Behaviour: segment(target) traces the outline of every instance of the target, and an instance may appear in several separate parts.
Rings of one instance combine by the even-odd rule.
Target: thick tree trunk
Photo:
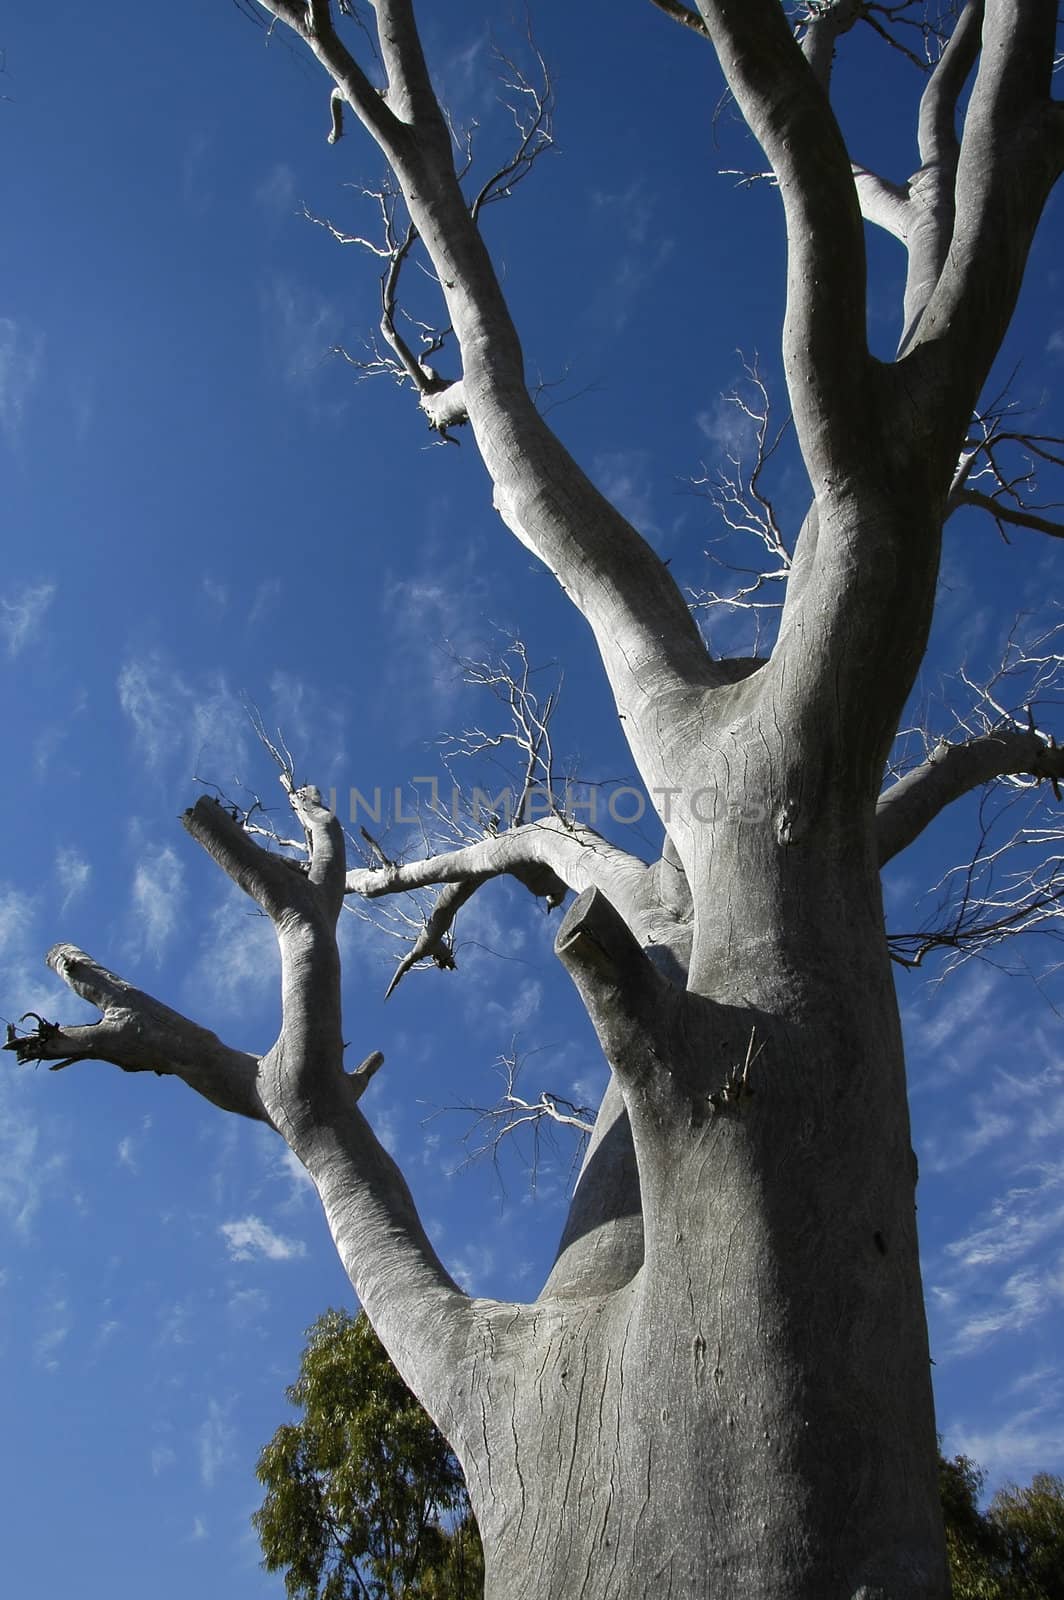
[[[596,1262],[613,1258],[609,1229],[631,1230],[634,1210],[605,1142],[600,1156],[607,1214],[597,1216],[585,1197],[585,1229],[572,1229],[545,1298],[528,1310],[486,1308],[451,1419],[488,1555],[487,1600],[703,1600],[706,1595],[761,1600],[931,1600],[948,1593],[934,1475],[935,1436],[914,1212],[915,1163],[910,1144],[900,1036],[873,871],[843,871],[839,854],[810,846],[786,852],[773,884],[737,880],[716,978],[754,1042],[744,1085],[745,1052],[721,1041],[718,1015],[695,1027],[667,1076],[718,1090],[633,1103],[645,1243],[644,1258],[625,1285],[596,1293]],[[802,908],[786,940],[776,919],[769,939],[763,913],[783,892]],[[594,1193],[593,1155],[580,1184]]]
[[[853,1163],[825,1151],[817,1204],[796,1199],[784,1160],[770,1173],[738,1147],[720,1171],[717,1136],[705,1126],[673,1150],[674,1194],[651,1257],[628,1287],[607,1298],[487,1319],[483,1358],[469,1368],[471,1425],[462,1429],[461,1450],[488,1557],[487,1600],[701,1600],[709,1594],[759,1600],[929,1599],[947,1593],[933,1477],[934,1437],[926,1338],[916,1270],[911,1165],[906,1159],[888,1187],[884,1172],[867,1174],[880,1205],[837,1213],[839,1168]],[[726,1142],[747,1147],[746,1133],[727,1127]]]

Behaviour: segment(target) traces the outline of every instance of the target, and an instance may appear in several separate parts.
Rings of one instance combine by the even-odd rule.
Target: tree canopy
[[[1025,1488],[1008,1483],[996,1491],[984,1513],[978,1506],[985,1479],[984,1471],[966,1455],[940,1459],[940,1483],[954,1600],[1060,1600],[1064,1593],[1064,1480],[1057,1476],[1038,1472]]]
[[[259,1458],[257,1474],[267,1493],[253,1519],[267,1570],[283,1572],[291,1600],[475,1600],[484,1587],[480,1547],[459,1464],[447,1443],[400,1378],[363,1313],[327,1310],[309,1330],[298,1377],[285,1393],[301,1414],[298,1422],[281,1424]]]

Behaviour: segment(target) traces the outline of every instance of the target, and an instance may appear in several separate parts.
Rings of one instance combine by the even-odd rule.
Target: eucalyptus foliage
[[[281,1425],[261,1454],[256,1473],[267,1494],[254,1519],[267,1571],[284,1571],[287,1593],[296,1600],[473,1600],[483,1589],[482,1558],[459,1463],[447,1443],[397,1373],[364,1314],[329,1309],[310,1327],[298,1378],[285,1392],[301,1418]]]

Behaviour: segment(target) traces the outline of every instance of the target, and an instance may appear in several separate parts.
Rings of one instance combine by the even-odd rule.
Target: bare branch
[[[441,437],[449,440],[448,428],[466,421],[463,405],[454,403],[461,385],[439,374],[429,360],[446,346],[451,329],[433,329],[411,317],[399,306],[400,277],[418,241],[417,230],[407,216],[401,194],[387,183],[378,189],[361,189],[362,196],[376,203],[381,218],[378,239],[342,230],[329,219],[317,216],[304,205],[303,217],[326,230],[341,245],[355,245],[386,263],[380,278],[381,315],[378,330],[390,354],[383,354],[375,343],[370,346],[368,358],[355,357],[343,346],[333,346],[333,353],[341,356],[364,377],[387,375],[402,384],[409,383],[418,394],[422,408]],[[397,325],[401,315],[415,330],[422,348],[416,355]]]
[[[926,761],[909,772],[881,796],[877,806],[877,828],[881,865],[907,847],[949,803],[998,777],[1028,775],[1036,781],[1048,780],[1056,787],[1064,777],[1064,753],[1047,736],[1039,734],[1033,725],[1027,729],[1005,726],[956,745],[941,740]]]
[[[682,0],[651,0],[652,4],[672,19],[704,37],[709,38],[709,31],[702,17],[695,11],[680,2]]]
[[[855,163],[853,167],[853,176],[862,214],[866,220],[882,228],[903,243],[907,242],[912,221],[909,191],[907,187],[892,183]]]
[[[866,343],[864,242],[849,156],[824,91],[805,61],[776,0],[756,0],[739,7],[703,0],[702,9],[724,73],[750,128],[760,142],[780,184],[788,230],[788,282],[784,340],[785,369],[799,438],[815,494],[821,494],[851,470],[854,440],[860,436],[876,386]]]
[[[555,775],[551,723],[560,697],[560,679],[541,702],[532,681],[537,669],[531,667],[523,641],[512,638],[499,660],[477,661],[456,657],[466,684],[487,688],[508,713],[508,725],[494,734],[478,727],[440,736],[439,742],[446,768],[453,777],[452,761],[480,757],[490,752],[496,759],[501,751],[515,755],[519,765],[516,783],[507,793],[506,827],[519,826],[530,819],[531,807],[537,802],[551,812],[560,810],[555,798]],[[473,817],[474,836],[479,838],[486,824],[491,832],[498,832],[502,819]]]
[[[1039,462],[1051,468],[1064,466],[1064,437],[1024,430],[1018,423],[1023,414],[1008,398],[1011,379],[996,399],[974,417],[960,457],[947,508],[947,516],[965,504],[991,513],[1003,537],[1007,538],[1006,525],[1029,528],[1056,537],[1064,537],[1064,517],[1045,515],[1064,507],[1064,501],[1039,499]]]
[[[1003,537],[1007,537],[1004,525],[1026,528],[1044,533],[1052,537],[1064,538],[1064,520],[1048,518],[1032,511],[1026,511],[969,487],[958,490],[954,498],[954,504],[959,507],[964,505],[984,510],[992,515]]]
[[[921,100],[918,123],[918,146],[922,166],[938,165],[955,172],[960,149],[956,120],[961,94],[978,57],[984,5],[982,0],[968,0],[931,76]]]
[[[529,33],[527,43],[538,64],[540,81],[534,84],[520,66],[500,51],[496,51],[497,58],[510,75],[503,83],[514,99],[504,102],[512,116],[518,139],[513,154],[480,187],[470,207],[471,218],[476,222],[484,206],[510,196],[516,186],[528,176],[537,160],[554,146],[552,122],[554,103],[553,83],[547,65]]]
[[[638,915],[647,866],[588,827],[553,815],[428,859],[385,868],[354,870],[347,874],[346,892],[372,899],[445,883],[476,884],[503,874],[519,876],[546,869],[551,876],[543,880],[544,890],[552,882],[577,892],[593,884],[600,886],[624,914]]]
[[[504,1147],[516,1145],[529,1171],[531,1186],[535,1191],[540,1168],[542,1140],[560,1126],[579,1136],[574,1150],[577,1161],[594,1129],[596,1110],[545,1090],[532,1100],[517,1091],[522,1065],[515,1046],[498,1058],[496,1066],[504,1085],[499,1097],[491,1106],[467,1102],[444,1106],[433,1114],[462,1113],[474,1119],[462,1138],[468,1152],[461,1166],[468,1166],[488,1156],[498,1172]],[[531,1150],[524,1142],[530,1138]]]
[[[305,5],[299,0],[258,0],[265,10],[288,25],[309,47],[334,78],[336,88],[378,143],[391,155],[406,150],[408,142],[408,133],[401,120],[373,85],[337,34],[326,4]],[[337,128],[336,102],[331,95],[330,102],[333,134]]]
[[[934,388],[942,448],[951,450],[975,403],[1013,312],[1034,231],[1047,197],[1061,170],[1062,147],[1050,134],[1050,85],[1055,48],[1056,0],[987,0],[978,69],[966,112],[956,176],[956,224],[940,276],[908,348],[921,353],[917,368]]]
[[[124,1070],[176,1075],[221,1108],[266,1122],[281,1134],[316,1182],[340,1257],[378,1326],[386,1329],[426,1395],[444,1396],[450,1376],[438,1368],[441,1336],[461,1339],[469,1306],[432,1250],[403,1177],[358,1110],[358,1101],[383,1059],[373,1051],[351,1075],[344,1071],[340,1008],[340,969],[334,929],[343,899],[345,868],[342,829],[311,786],[295,787],[291,754],[267,735],[259,722],[260,735],[282,768],[282,783],[305,834],[305,863],[272,854],[253,840],[233,815],[214,799],[203,796],[185,817],[186,828],[274,921],[282,963],[282,1027],[275,1045],[260,1058],[232,1050],[206,1031],[120,979],[71,946],[56,946],[49,956],[50,965],[75,991],[102,1011],[100,1022],[66,1028],[38,1017],[35,1033],[6,1042],[20,1061],[49,1060],[61,1065],[92,1058],[110,1061]]]
[[[829,86],[836,45],[839,38],[853,27],[867,8],[862,0],[809,0],[799,8],[795,31],[803,54],[817,80],[826,92]]]
[[[259,1058],[226,1046],[214,1035],[104,968],[75,946],[59,943],[48,952],[48,965],[72,990],[102,1013],[99,1022],[66,1027],[39,1019],[36,1033],[18,1037],[10,1030],[4,1048],[14,1052],[19,1063],[43,1061],[58,1063],[54,1070],[77,1061],[103,1060],[129,1072],[148,1072],[176,1076],[220,1108],[255,1120],[272,1123],[260,1099],[257,1083]]]
[[[424,148],[434,148],[436,155],[449,153],[450,133],[433,89],[416,24],[411,0],[370,0],[377,19],[378,46],[388,79],[386,99],[399,118],[413,127]]]
[[[961,93],[978,55],[983,6],[981,0],[968,0],[951,36],[934,29],[925,37],[923,57],[904,51],[931,75],[921,100],[918,134],[921,167],[905,186],[891,183],[855,162],[852,170],[863,217],[886,230],[906,245],[908,262],[900,353],[907,350],[925,308],[939,280],[953,234],[955,181],[959,151],[956,120]],[[877,9],[890,13],[887,27],[874,16],[875,7],[862,6],[862,18],[893,43],[899,43],[890,30],[902,22],[907,5]],[[927,48],[933,38],[935,49]]]
[[[1058,826],[1047,829],[1022,823],[1013,827],[1007,811],[988,814],[986,800],[981,808],[980,839],[970,859],[950,869],[935,887],[940,901],[921,928],[911,933],[890,932],[887,939],[893,959],[903,966],[918,967],[933,953],[945,957],[943,976],[972,958],[987,960],[1011,972],[1025,972],[1039,980],[1025,953],[1029,940],[1017,948],[1015,942],[1021,935],[1038,934],[1055,942],[1064,940],[1064,855],[1060,848],[1064,833]],[[1003,842],[992,843],[995,832]]]
[[[933,70],[950,38],[949,25],[955,18],[957,7],[956,0],[946,0],[932,7],[926,0],[899,0],[899,3],[878,4],[870,3],[864,6],[861,19],[888,45],[900,53],[920,71],[929,72]],[[914,41],[907,44],[904,30],[908,30],[907,37]]]
[[[776,616],[783,602],[782,590],[772,588],[787,581],[791,570],[791,554],[765,481],[774,458],[790,428],[791,418],[775,423],[769,392],[755,356],[751,362],[741,357],[746,381],[745,389],[734,389],[721,398],[737,413],[739,436],[728,439],[722,459],[709,469],[704,462],[699,476],[691,480],[691,487],[708,499],[726,528],[706,553],[712,562],[734,576],[727,589],[699,588],[690,592],[695,610],[749,612],[756,621],[751,653],[761,655],[761,613]],[[755,556],[749,564],[730,549],[736,535],[744,543],[754,541]]]
[[[407,972],[429,960],[440,970],[454,970],[455,962],[451,934],[457,913],[486,878],[444,886],[405,957],[399,963],[385,991],[385,999],[389,998]]]
[[[325,24],[311,36],[287,5],[277,13],[294,24],[347,96],[389,160],[412,223],[431,260],[462,355],[463,372],[454,383],[422,397],[422,406],[435,426],[444,427],[468,414],[480,453],[493,480],[495,506],[509,529],[548,566],[591,624],[618,704],[625,716],[638,765],[652,788],[663,775],[661,744],[638,713],[660,686],[691,695],[719,681],[680,591],[660,559],[579,469],[537,412],[525,380],[520,343],[498,281],[455,171],[451,137],[433,96],[408,0],[376,0],[379,42],[389,81],[383,122],[368,115],[362,83],[351,79],[348,61]]]
[[[883,862],[912,841],[945,806],[980,788],[978,839],[969,855],[946,872],[932,893],[936,902],[922,925],[913,932],[889,934],[892,955],[903,964],[918,965],[934,951],[945,955],[945,971],[974,955],[1004,964],[996,949],[1029,930],[1058,939],[1064,931],[1064,826],[1053,812],[1063,795],[1064,751],[1038,723],[1049,711],[1064,708],[1064,624],[1056,622],[1033,637],[1020,633],[1026,619],[1018,619],[996,672],[978,682],[963,668],[957,679],[972,697],[967,710],[954,714],[950,735],[933,744],[926,724],[920,735],[926,754],[881,796],[877,816]]]

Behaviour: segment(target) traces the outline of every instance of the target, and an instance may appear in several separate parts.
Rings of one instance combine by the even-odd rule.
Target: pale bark
[[[913,1205],[914,1182],[901,1042],[882,914],[878,869],[952,799],[1003,771],[1058,777],[1057,753],[1019,732],[977,739],[930,759],[880,798],[885,759],[927,641],[941,536],[969,420],[1013,309],[1034,228],[1064,158],[1061,110],[1049,97],[1056,6],[1044,0],[970,2],[922,100],[919,173],[902,186],[855,169],[830,104],[831,51],[863,7],[836,4],[797,41],[777,0],[655,0],[660,8],[709,41],[779,184],[789,236],[783,366],[813,501],[798,538],[778,641],[768,661],[714,663],[667,568],[582,472],[537,413],[525,383],[521,345],[454,163],[450,134],[431,86],[409,0],[371,0],[387,82],[379,94],[340,37],[327,0],[263,0],[307,45],[328,73],[334,139],[348,107],[382,151],[436,275],[462,363],[453,380],[420,388],[422,410],[440,427],[469,421],[503,522],[553,573],[591,626],[642,781],[675,799],[663,858],[650,867],[558,816],[417,863],[348,872],[341,829],[311,789],[290,792],[307,843],[302,862],[269,854],[219,805],[201,799],[186,828],[273,921],[281,951],[283,1015],[278,1040],[258,1059],[241,1054],[64,947],[53,964],[102,1011],[101,1023],[10,1041],[22,1060],[98,1057],[128,1069],[173,1072],[218,1104],[270,1122],[312,1174],[345,1267],[392,1356],[460,1453],[486,1546],[488,1600],[827,1600],[941,1600],[947,1588],[935,1473],[935,1437]],[[404,1181],[356,1105],[379,1056],[344,1072],[336,923],[344,898],[443,886],[417,955],[437,958],[459,903],[502,872],[554,903],[575,891],[555,944],[595,1027],[612,1074],[552,1274],[533,1306],[471,1301],[458,1290],[428,1242]],[[862,208],[905,241],[910,261],[900,361],[881,364],[867,350]],[[974,84],[958,135],[958,109],[973,68]]]
[[[877,829],[880,863],[885,864],[921,834],[931,821],[953,801],[1003,775],[1026,774],[1058,784],[1064,776],[1064,749],[1058,749],[1037,734],[1033,727],[1029,730],[1003,727],[960,744],[945,743],[882,794],[877,805]]]

